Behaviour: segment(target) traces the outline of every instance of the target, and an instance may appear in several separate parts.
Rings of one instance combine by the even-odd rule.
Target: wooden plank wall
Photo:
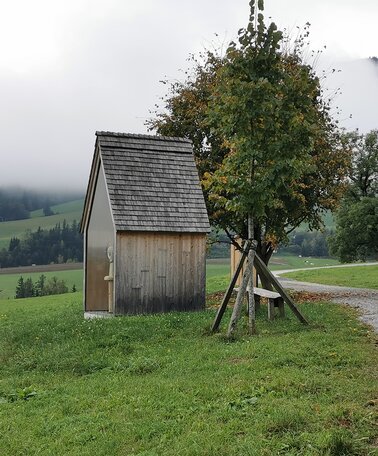
[[[206,234],[157,233],[141,232],[123,232],[117,234],[116,277],[115,290],[115,314],[130,314],[151,313],[186,310],[196,310],[203,309],[205,304],[205,256]]]

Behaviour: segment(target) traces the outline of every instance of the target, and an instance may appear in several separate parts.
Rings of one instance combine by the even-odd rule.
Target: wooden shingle
[[[185,139],[144,135],[123,134],[106,132],[96,132],[97,138],[96,149],[103,166],[115,227],[118,231],[162,231],[166,232],[207,233],[210,228],[205,204],[194,160],[191,142]]]

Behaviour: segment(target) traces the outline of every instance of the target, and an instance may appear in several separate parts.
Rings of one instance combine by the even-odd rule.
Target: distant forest
[[[10,267],[25,266],[34,264],[38,265],[54,263],[79,262],[83,261],[83,240],[82,236],[79,232],[79,227],[76,221],[69,225],[65,220],[62,224],[57,224],[54,228],[47,230],[39,229],[33,232],[29,231],[22,240],[14,237],[10,240],[9,247],[0,251],[0,267]]]
[[[39,209],[43,209],[44,215],[53,215],[51,208],[52,205],[59,204],[83,197],[82,193],[77,192],[75,193],[55,194],[51,192],[33,191],[15,188],[0,188],[0,222],[7,221],[26,219],[30,218],[30,212]]]

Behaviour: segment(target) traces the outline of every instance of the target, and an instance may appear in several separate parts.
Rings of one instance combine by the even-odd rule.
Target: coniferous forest
[[[83,241],[82,236],[79,232],[79,227],[76,221],[69,224],[65,221],[61,224],[57,224],[54,228],[48,229],[37,228],[39,230],[27,232],[26,236],[22,239],[15,237],[11,238],[8,248],[0,250],[0,268],[9,267],[26,266],[34,264],[38,265],[54,263],[79,262],[83,261]]]

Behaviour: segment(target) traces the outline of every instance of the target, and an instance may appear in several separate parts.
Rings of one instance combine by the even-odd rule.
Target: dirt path
[[[378,290],[359,288],[353,288],[310,283],[297,281],[288,278],[280,277],[280,274],[287,272],[293,272],[293,270],[289,271],[275,271],[274,273],[284,287],[298,291],[304,291],[316,293],[327,293],[331,301],[337,303],[347,305],[355,308],[359,310],[361,315],[360,319],[364,322],[372,326],[377,333],[378,331]]]

